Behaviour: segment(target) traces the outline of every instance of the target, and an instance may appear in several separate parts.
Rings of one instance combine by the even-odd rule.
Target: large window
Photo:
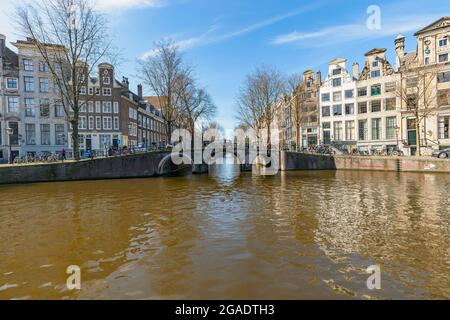
[[[358,123],[358,136],[359,140],[364,141],[366,141],[368,137],[368,135],[367,120],[359,120]]]
[[[78,128],[83,130],[87,129],[87,121],[86,116],[80,116],[79,119]]]
[[[322,109],[322,117],[329,117],[330,115],[330,106],[323,106]]]
[[[64,106],[61,104],[57,104],[54,106],[55,110],[55,117],[56,117],[60,118],[65,116]]]
[[[103,102],[103,113],[111,113],[112,111],[112,103],[110,102]]]
[[[43,118],[48,118],[50,115],[50,103],[49,99],[41,99],[40,102],[40,117]]]
[[[374,70],[376,71],[372,71],[371,74],[371,78],[376,78],[381,76],[380,70]]]
[[[375,100],[371,101],[371,112],[380,112],[381,110],[381,100]]]
[[[446,71],[448,72],[444,72],[438,73],[438,82],[441,83],[450,82],[450,71]]]
[[[322,123],[323,131],[323,144],[325,144],[326,145],[331,143],[331,123],[329,122],[324,122]]]
[[[340,75],[342,71],[342,69],[340,68],[335,68],[337,69],[333,69],[332,74],[335,75]]]
[[[88,124],[89,130],[94,130],[95,125],[95,121],[93,116],[89,116]]]
[[[330,93],[326,93],[322,94],[322,102],[326,102],[330,101]]]
[[[39,71],[42,72],[48,72],[49,70],[49,69],[48,65],[44,62],[40,62],[39,65]]]
[[[10,90],[17,90],[18,88],[18,79],[16,78],[7,78],[6,85],[7,89]]]
[[[440,39],[439,42],[439,47],[443,47],[447,46],[448,42],[448,39],[446,38],[442,39]]]
[[[450,116],[445,116],[447,117],[440,117],[438,123],[438,133],[439,139],[450,139],[449,131],[450,123]]]
[[[338,105],[334,105],[333,108],[333,115],[336,116],[341,116],[342,114],[342,105],[340,104]]]
[[[25,124],[26,143],[28,145],[35,145],[36,143],[36,131],[35,124]]]
[[[363,114],[367,113],[367,102],[359,102],[358,105],[358,112],[359,114]]]
[[[371,96],[377,96],[381,95],[381,84],[379,84],[371,86]]]
[[[345,125],[346,135],[346,139],[347,141],[351,141],[355,140],[355,121],[346,121]]]
[[[372,140],[380,140],[381,138],[381,119],[379,118],[375,118],[377,119],[372,119],[371,123],[372,127]]]
[[[40,78],[39,81],[39,89],[41,93],[48,93],[49,91],[49,79],[44,78]]]
[[[114,117],[114,130],[119,130],[119,117]]]
[[[58,145],[64,145],[65,141],[65,128],[64,124],[55,124],[55,144]]]
[[[35,104],[35,100],[32,98],[26,98],[24,99],[25,107],[25,116],[28,117],[35,117],[36,115]]]
[[[346,90],[345,93],[345,98],[350,99],[348,98],[353,98],[354,94],[354,90]]]
[[[367,95],[367,88],[365,87],[363,88],[358,88],[358,97],[368,96]]]
[[[385,92],[395,92],[396,88],[396,83],[394,82],[389,82],[391,83],[386,83],[385,86]]]
[[[397,121],[396,117],[387,117],[386,120],[386,139],[388,140],[392,140],[396,138],[397,122]]]
[[[342,85],[342,79],[340,78],[335,78],[335,80],[334,78],[332,82],[333,86],[334,87],[338,87]]]
[[[27,71],[33,71],[34,67],[33,69],[33,61],[30,59],[24,59],[23,62],[24,70]]]
[[[333,101],[336,102],[342,101],[342,92],[340,91],[336,92],[334,92],[333,95]]]
[[[112,118],[110,117],[103,117],[103,129],[106,130],[111,130],[112,128]]]
[[[396,98],[386,98],[385,101],[385,110],[388,111],[392,111],[396,110]]]
[[[449,57],[448,53],[444,54],[439,55],[439,61],[440,63],[445,62],[446,62],[450,59],[447,58]]]
[[[98,116],[95,118],[96,120],[95,119],[96,123],[96,130],[101,130],[102,128],[102,123],[101,123],[102,121],[100,116]]]
[[[34,92],[34,78],[32,77],[24,77],[24,90],[27,92]]]
[[[49,145],[51,144],[50,135],[50,124],[42,124],[40,125],[41,135],[41,144],[44,145]]]
[[[346,104],[345,107],[345,114],[348,115],[353,115],[354,113],[354,104],[352,103],[350,104]]]
[[[19,97],[16,97],[10,96],[7,98],[8,104],[8,112],[11,113],[18,113],[19,111]]]
[[[343,139],[343,131],[342,122],[338,121],[340,122],[334,122],[334,141],[342,141]]]

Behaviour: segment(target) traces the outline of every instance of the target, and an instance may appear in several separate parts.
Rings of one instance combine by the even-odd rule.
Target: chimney
[[[319,86],[323,85],[322,84],[321,77],[321,71],[319,71],[318,70],[317,75],[316,81]]]
[[[0,57],[3,57],[5,52],[6,42],[6,37],[2,34],[0,34]]]
[[[143,89],[142,84],[139,84],[137,87],[138,95],[141,100],[143,99]]]
[[[405,54],[405,38],[403,35],[399,34],[395,40],[395,44],[396,60],[396,69],[398,70],[401,66],[401,58],[402,60]]]
[[[359,65],[358,63],[354,63],[352,66],[352,70],[353,76],[356,80],[357,79],[359,78]]]

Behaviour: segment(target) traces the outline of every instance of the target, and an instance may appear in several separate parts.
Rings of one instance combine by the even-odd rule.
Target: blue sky
[[[112,31],[116,44],[122,49],[125,60],[119,68],[119,76],[124,75],[130,78],[132,87],[138,85],[136,61],[150,53],[154,42],[162,38],[168,38],[179,44],[187,61],[196,67],[196,75],[200,83],[208,88],[219,110],[217,120],[226,128],[233,128],[235,124],[235,102],[237,93],[246,75],[262,64],[271,65],[286,73],[300,73],[307,69],[321,70],[325,75],[328,61],[338,57],[347,57],[349,66],[354,62],[363,63],[364,53],[375,47],[387,48],[391,63],[395,63],[393,43],[396,34],[401,33],[407,36],[407,50],[415,50],[414,32],[441,17],[450,14],[450,1],[438,0],[393,1],[379,0],[350,0],[342,1],[320,0],[312,1],[290,0],[100,0],[99,8],[110,17]],[[11,41],[16,37],[8,19],[9,13],[12,9],[13,0],[0,0],[0,33],[6,34]],[[366,23],[368,18],[367,9],[371,5],[378,5],[381,10],[381,30],[367,30]]]

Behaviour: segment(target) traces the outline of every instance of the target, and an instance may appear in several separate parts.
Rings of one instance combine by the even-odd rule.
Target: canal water
[[[208,175],[186,177],[0,186],[0,299],[249,299],[333,299],[450,298],[450,175],[384,173],[380,172],[289,172],[274,176],[256,176],[249,173],[240,174],[234,166],[219,166]],[[66,267],[77,264],[81,269],[81,291],[69,291],[66,286]],[[367,266],[381,265],[381,290],[367,290]]]

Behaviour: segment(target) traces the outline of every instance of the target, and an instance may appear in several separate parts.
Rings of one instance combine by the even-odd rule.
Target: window
[[[80,116],[79,119],[78,128],[81,129],[87,129],[87,127],[86,116]]]
[[[345,98],[350,99],[348,98],[353,98],[354,94],[354,90],[346,90],[345,93]]]
[[[79,112],[81,113],[85,113],[87,111],[86,106],[86,102],[82,101],[84,102],[79,102]]]
[[[367,88],[358,88],[358,97],[368,96],[367,95]]]
[[[407,109],[410,110],[416,109],[417,105],[417,95],[415,94],[408,94],[407,97]]]
[[[371,96],[377,96],[381,95],[381,84],[379,84],[371,86]]]
[[[89,87],[88,90],[88,94],[92,96],[94,93],[94,88],[93,87]]]
[[[103,84],[108,85],[110,85],[110,77],[103,77]]]
[[[336,68],[338,69],[334,69],[332,72],[333,75],[340,75],[342,71],[342,69],[340,68]]]
[[[29,59],[24,59],[23,62],[24,70],[27,71],[33,71],[34,67],[33,69],[33,61]]]
[[[343,133],[342,122],[334,122],[334,140],[337,141],[342,141],[343,139]]]
[[[336,102],[342,101],[342,92],[340,91],[338,92],[334,92],[333,95],[333,101]]]
[[[119,117],[114,117],[114,130],[119,130]]]
[[[89,101],[88,104],[88,111],[89,113],[93,113],[94,111],[94,103],[93,101]]]
[[[372,71],[371,74],[371,78],[376,78],[381,76],[380,70],[374,70],[376,71]]]
[[[96,101],[95,104],[95,112],[97,113],[101,113],[101,103],[100,101]]]
[[[86,88],[85,86],[81,86],[80,89],[80,95],[86,95],[86,91],[87,93]]]
[[[46,118],[50,116],[50,104],[49,99],[41,99],[40,102],[40,117],[42,118]]]
[[[112,102],[108,102],[107,101],[103,102],[103,113],[110,113],[112,112],[111,103]]]
[[[371,112],[380,112],[381,110],[381,100],[375,100],[371,101]]]
[[[112,122],[111,117],[103,117],[103,129],[106,130],[111,130],[112,128]]]
[[[417,77],[410,77],[412,78],[407,78],[406,81],[406,87],[409,88],[414,88],[418,86],[419,84],[419,78]]]
[[[311,92],[307,92],[306,95],[306,99],[311,99],[311,96],[312,98]]]
[[[355,121],[346,121],[345,124],[346,135],[346,139],[347,141],[351,141],[355,140]]]
[[[111,88],[103,88],[103,96],[111,96]]]
[[[8,112],[11,113],[19,113],[19,97],[15,97],[9,96],[7,100],[8,102]]]
[[[116,114],[120,113],[119,112],[119,104],[118,102],[114,102],[113,105],[114,110],[112,111]]]
[[[44,62],[40,62],[39,65],[39,71],[42,72],[48,72],[49,70],[49,69],[48,65]]]
[[[377,118],[376,119],[372,119],[372,123],[371,121],[372,127],[372,140],[380,140],[381,138],[381,119]]]
[[[44,78],[40,78],[39,81],[39,88],[41,93],[48,93],[49,91],[49,79]]]
[[[358,112],[359,114],[363,114],[367,113],[367,102],[359,102],[358,105]]]
[[[439,83],[443,83],[450,82],[450,71],[446,71],[448,72],[444,72],[438,73],[438,74],[437,78]]]
[[[354,114],[354,105],[353,103],[351,104],[346,104],[345,107],[345,113],[346,115],[350,115]]]
[[[396,138],[397,122],[397,121],[396,117],[387,117],[386,120],[386,139],[388,140],[392,140]]]
[[[306,87],[309,88],[311,87],[311,81],[308,80],[306,83]]]
[[[342,105],[338,104],[340,105],[334,105],[333,108],[333,115],[336,116],[341,116],[342,114]]]
[[[358,131],[359,137],[358,135],[359,140],[364,141],[368,140],[367,139],[367,131],[368,133],[367,126],[367,120],[359,120],[358,123]]]
[[[439,55],[439,62],[447,62],[448,60],[448,53],[444,54]]]
[[[323,102],[327,102],[330,101],[330,93],[325,93],[323,94],[322,95],[322,100]]]
[[[329,122],[325,122],[322,124],[323,132],[323,144],[330,144],[331,142],[331,132],[330,134],[331,123]]]
[[[64,124],[55,124],[55,144],[58,145],[64,145],[65,139],[65,129]]]
[[[54,108],[55,110],[55,117],[60,118],[64,117],[65,115],[64,106],[61,104],[55,104]]]
[[[35,103],[34,99],[30,98],[26,98],[24,99],[25,109],[25,117],[34,117],[36,116]]]
[[[50,137],[50,124],[42,124],[40,125],[41,135],[41,144],[44,145],[49,145],[51,144]]]
[[[26,143],[28,145],[35,145],[36,143],[36,135],[35,124],[25,124]]]
[[[33,92],[34,90],[34,78],[32,77],[24,77],[24,90],[27,92]]]
[[[322,109],[322,117],[329,117],[331,115],[330,112],[330,106],[323,106]]]
[[[94,121],[94,117],[93,116],[89,116],[88,124],[89,130],[94,130],[94,125],[95,125]]]
[[[446,38],[444,39],[439,40],[439,47],[443,47],[447,46],[448,42],[448,41]]]
[[[333,87],[338,87],[342,85],[342,79],[340,78],[335,78],[337,79],[333,79],[332,83]]]
[[[302,105],[301,110],[303,113],[309,112],[308,111],[308,106],[306,105]]]
[[[9,139],[10,144],[13,145],[19,145],[19,135],[18,122],[8,122],[7,127],[11,128],[12,130],[12,134]]]
[[[450,116],[446,116],[448,117],[440,117],[438,121],[438,135],[439,139],[450,139],[449,131],[450,123]]]
[[[311,115],[310,118],[310,123],[314,123],[318,121],[317,115]]]
[[[7,78],[6,84],[6,88],[9,90],[17,90],[18,88],[18,79],[16,78]]]
[[[386,99],[385,100],[385,110],[388,111],[392,111],[396,110],[396,98],[388,98]]]
[[[95,95],[100,96],[100,88],[96,87],[95,90]]]
[[[395,92],[396,88],[396,83],[394,82],[389,82],[391,83],[386,83],[385,86],[385,92],[387,93],[391,92]]]
[[[372,67],[376,68],[377,66],[378,68],[379,63],[376,59],[374,62],[373,60]]]
[[[98,116],[94,119],[96,119],[96,130],[100,130],[102,129],[101,124],[101,117]]]

